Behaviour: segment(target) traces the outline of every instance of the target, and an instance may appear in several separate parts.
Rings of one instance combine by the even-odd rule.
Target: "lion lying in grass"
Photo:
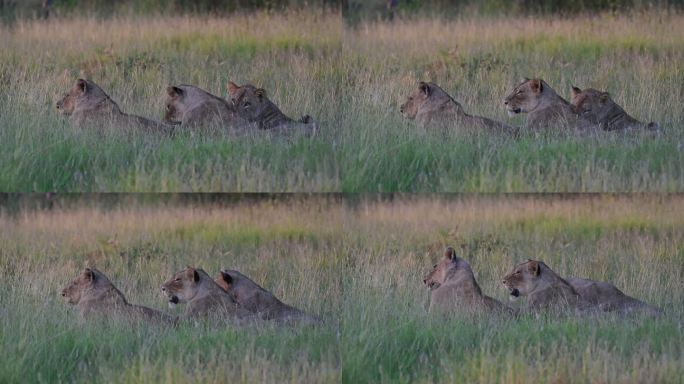
[[[76,306],[82,319],[87,320],[95,317],[103,319],[117,319],[121,321],[132,321],[150,323],[161,323],[170,325],[174,323],[174,318],[168,315],[150,308],[138,305],[129,304],[125,297],[111,282],[104,274],[93,268],[87,268],[78,276],[65,288],[61,292],[61,296],[65,298],[68,303]]]
[[[429,312],[474,314],[485,314],[498,313],[513,314],[513,310],[497,300],[483,294],[475,279],[472,269],[466,261],[458,257],[452,247],[448,247],[445,251],[443,259],[433,267],[432,271],[425,276],[423,281],[429,288],[431,292],[431,298]]]

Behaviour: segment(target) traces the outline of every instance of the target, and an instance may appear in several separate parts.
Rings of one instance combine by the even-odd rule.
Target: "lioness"
[[[100,87],[90,80],[78,79],[74,85],[63,98],[56,103],[56,107],[60,113],[69,117],[75,127],[80,128],[87,126],[95,125],[100,127],[109,126],[121,129],[141,130],[147,132],[158,132],[168,134],[173,132],[172,126],[138,116],[123,113],[119,107]]]
[[[237,85],[231,81],[227,87],[232,102],[237,111],[238,116],[254,124],[260,129],[285,134],[296,132],[309,136],[314,135],[318,132],[318,127],[314,120],[308,115],[305,115],[300,119],[296,121],[282,113],[276,105],[269,100],[264,89],[248,84],[241,86]]]
[[[467,114],[463,109],[463,107],[441,88],[434,83],[420,82],[418,86],[408,97],[406,102],[400,106],[400,111],[403,116],[410,120],[416,120],[420,125],[425,127],[438,124],[445,125],[452,125],[461,129],[474,132],[483,131],[498,133],[516,134],[518,129],[504,123],[493,120],[483,117]]]
[[[170,315],[142,306],[129,304],[124,296],[110,281],[104,274],[93,268],[86,268],[83,272],[61,291],[61,296],[67,299],[69,304],[76,305],[83,320],[89,319],[95,316],[99,316],[103,318],[114,318],[122,320],[132,320],[149,322],[173,324],[174,320]]]
[[[233,134],[240,133],[247,128],[248,122],[238,116],[232,104],[223,99],[192,85],[167,86],[165,121],[169,123],[180,124],[182,128],[187,128],[191,130],[202,129],[208,130],[217,129]]]
[[[301,322],[312,324],[321,324],[322,320],[303,311],[282,302],[273,294],[257,284],[252,280],[238,271],[232,270],[222,269],[215,279],[215,282],[222,288],[241,306],[255,314],[260,318],[266,320],[273,320],[280,323]]]
[[[216,317],[227,318],[234,320],[247,318],[251,317],[251,313],[240,305],[219,286],[215,283],[205,271],[188,266],[187,268],[178,272],[166,282],[161,287],[162,292],[168,297],[170,306],[173,307],[179,303],[187,304],[184,313],[186,318],[208,317],[212,316]]]
[[[585,131],[594,127],[589,122],[579,116],[572,105],[560,96],[544,81],[540,79],[525,79],[503,100],[510,117],[520,113],[527,113],[525,126],[532,129],[543,128],[551,128],[562,127]]]
[[[458,257],[452,247],[447,247],[443,259],[433,267],[433,270],[424,277],[423,281],[431,291],[431,298],[429,312],[453,313],[458,312],[467,314],[495,312],[513,314],[512,309],[493,298],[483,295],[470,266],[466,261]]]
[[[644,313],[653,316],[659,315],[661,311],[657,308],[649,305],[635,298],[629,296],[625,294],[613,285],[607,282],[603,282],[580,278],[572,278],[565,279],[578,293],[583,299],[596,306],[602,311],[611,312],[616,312],[622,315],[630,315],[638,313]]]
[[[585,310],[590,306],[569,283],[559,276],[544,263],[540,261],[529,260],[515,266],[512,271],[505,275],[502,282],[509,291],[512,298],[516,298],[520,296],[526,296],[528,307],[533,310],[546,309],[552,309],[560,311],[567,310]]]
[[[637,120],[625,112],[623,108],[613,101],[609,93],[590,88],[583,90],[573,86],[571,103],[578,114],[589,121],[597,125],[602,129],[607,131],[624,130],[644,129],[655,132],[660,131],[659,125],[655,122],[643,123]]]

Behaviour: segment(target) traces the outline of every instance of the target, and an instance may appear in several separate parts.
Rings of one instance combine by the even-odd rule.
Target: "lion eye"
[[[251,104],[250,102],[246,102],[242,105],[246,108],[247,108],[252,105]]]
[[[177,278],[173,281],[181,281],[181,279],[179,278]]]

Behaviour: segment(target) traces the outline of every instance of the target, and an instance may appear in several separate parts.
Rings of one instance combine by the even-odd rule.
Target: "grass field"
[[[680,197],[627,197],[606,196],[566,199],[547,197],[489,198],[404,198],[391,201],[343,200],[330,197],[241,203],[213,207],[147,203],[125,200],[106,209],[87,204],[5,213],[0,218],[0,289],[9,293],[0,296],[0,382],[172,382],[196,380],[203,382],[512,382],[681,382],[684,375],[684,200]],[[165,278],[190,262],[214,274],[220,267],[237,267],[292,304],[321,315],[329,324],[323,328],[285,329],[270,328],[218,329],[185,325],[176,330],[149,327],[131,328],[114,324],[104,329],[76,325],[75,316],[57,293],[87,264],[106,272],[131,301],[164,310],[166,303],[157,290]],[[563,276],[575,275],[611,281],[626,292],[667,310],[659,319],[622,320],[609,318],[587,320],[523,317],[514,321],[433,317],[426,313],[428,294],[420,278],[439,258],[445,245],[453,245],[472,266],[485,293],[507,301],[500,277],[514,264],[529,257],[543,260]]]
[[[338,14],[315,12],[263,13],[225,18],[178,17],[101,19],[77,17],[40,21],[21,21],[0,27],[0,190],[13,191],[552,191],[684,191],[684,116],[680,107],[684,100],[684,16],[664,13],[640,13],[627,16],[597,15],[574,18],[466,18],[448,21],[419,18],[386,24],[363,24],[354,29],[346,28]],[[266,87],[272,99],[294,118],[309,113],[320,122],[324,133],[313,139],[284,140],[264,138],[179,137],[163,139],[112,133],[104,135],[92,130],[77,132],[56,111],[53,104],[79,76],[89,77],[106,89],[125,111],[155,118],[162,117],[165,86],[180,83],[195,84],[224,97],[226,81],[249,82]],[[528,135],[516,140],[426,132],[401,118],[397,107],[420,80],[434,80],[454,96],[469,111],[521,125],[521,118],[507,120],[501,100],[523,76],[543,78],[566,98],[572,85],[605,89],[637,119],[658,121],[666,132],[662,138],[604,136],[580,138],[559,134],[537,137]]]

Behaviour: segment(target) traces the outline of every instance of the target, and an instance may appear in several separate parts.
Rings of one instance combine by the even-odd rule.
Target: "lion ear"
[[[88,88],[87,81],[83,79],[78,79],[76,83],[77,86],[80,92],[84,94],[87,92]]]
[[[238,85],[231,81],[228,82],[227,89],[228,91],[231,96],[234,96],[235,94],[240,88]]]
[[[450,259],[450,260],[454,260],[456,258],[456,254],[454,248],[450,246],[446,248],[444,255],[444,257]]]
[[[428,83],[424,82],[420,82],[419,87],[420,91],[424,93],[426,96],[430,96],[431,90],[430,86]]]
[[[528,270],[533,273],[533,275],[537,276],[540,274],[540,270],[539,263],[536,261],[531,260],[528,265]]]
[[[257,90],[256,88],[255,95],[260,99],[264,99],[266,96],[266,90],[262,88],[258,88]]]
[[[191,278],[194,282],[198,282],[200,278],[199,274],[196,269],[188,265],[187,268],[187,276]]]
[[[170,97],[175,99],[183,96],[183,91],[182,89],[175,86],[170,86],[168,87],[167,88],[167,93]]]
[[[610,98],[610,94],[607,92],[602,92],[599,97],[599,99],[602,103],[606,103]]]
[[[227,283],[228,285],[232,284],[233,280],[232,276],[229,273],[222,270],[221,273],[223,281]]]
[[[579,95],[582,91],[581,89],[575,86],[572,86],[572,95],[573,97]]]
[[[85,268],[84,271],[83,275],[85,276],[87,280],[93,282],[95,279],[95,274],[91,268]]]
[[[541,93],[543,91],[543,87],[542,83],[540,79],[534,79],[530,80],[530,85],[533,91],[537,93]]]

